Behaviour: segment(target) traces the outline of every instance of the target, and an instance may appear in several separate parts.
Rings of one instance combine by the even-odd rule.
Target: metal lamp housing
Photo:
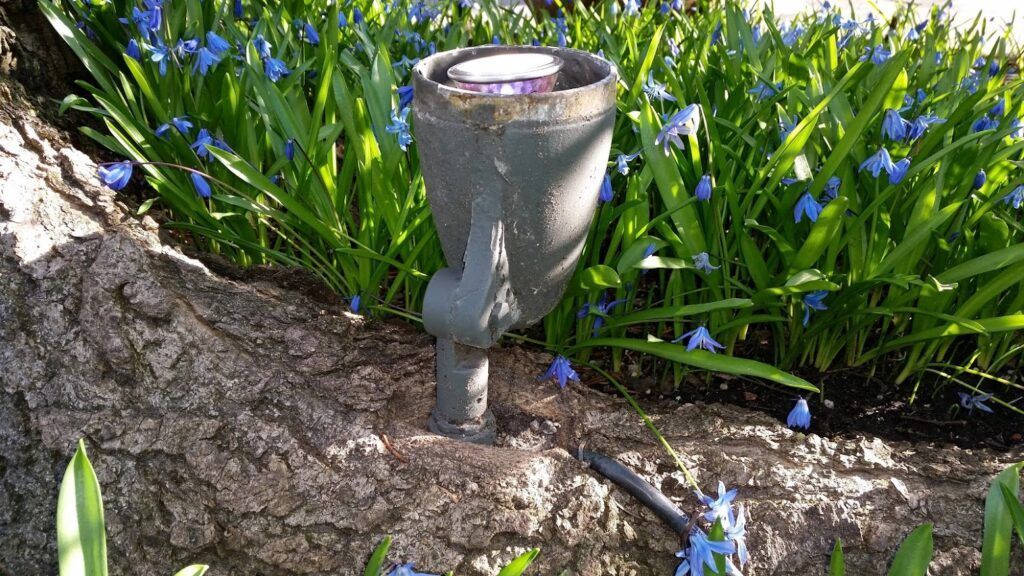
[[[425,297],[423,317],[426,330],[438,338],[438,401],[429,423],[433,431],[470,441],[490,443],[494,437],[494,421],[487,408],[487,350],[505,331],[536,323],[559,302],[582,251],[607,165],[615,117],[617,72],[611,63],[588,53],[564,48],[487,46],[438,53],[421,61],[413,70],[415,135],[428,199],[448,266],[432,278]],[[491,54],[533,52],[550,53],[565,61],[553,91],[519,95],[488,94],[458,89],[447,80],[447,70],[455,64]]]

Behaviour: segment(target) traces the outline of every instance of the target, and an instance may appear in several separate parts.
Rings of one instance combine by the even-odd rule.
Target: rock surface
[[[268,282],[241,283],[220,276],[160,240],[153,220],[133,218],[109,191],[96,187],[94,162],[36,116],[22,89],[13,81],[0,81],[0,565],[2,574],[56,574],[54,518],[58,482],[77,439],[84,436],[104,491],[112,574],[169,574],[189,562],[209,563],[214,575],[356,574],[384,534],[396,537],[391,559],[414,561],[421,570],[483,576],[532,546],[543,548],[533,574],[671,574],[678,543],[671,532],[624,493],[590,472],[563,449],[579,442],[624,461],[690,511],[696,503],[682,475],[623,400],[578,387],[562,392],[536,379],[551,357],[511,346],[492,354],[492,402],[502,430],[499,447],[471,446],[432,436],[423,429],[432,401],[432,342],[410,327],[352,317],[331,304]],[[921,522],[935,523],[936,552],[932,575],[961,575],[977,572],[984,496],[992,476],[1021,455],[897,443],[858,437],[831,440],[792,432],[766,416],[725,406],[685,405],[671,410],[652,408],[649,415],[707,491],[719,480],[739,488],[749,514],[750,576],[822,574],[835,538],[843,538],[850,574],[882,574],[902,536]]]

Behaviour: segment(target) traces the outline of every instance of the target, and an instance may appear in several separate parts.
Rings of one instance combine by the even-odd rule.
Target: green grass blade
[[[60,488],[57,506],[57,543],[61,576],[107,576],[107,561],[103,507],[99,484],[86,453],[84,442],[80,440],[76,452],[66,470]]]
[[[627,349],[645,353],[678,363],[710,371],[736,375],[750,376],[772,381],[793,388],[815,392],[819,391],[817,387],[803,379],[767,364],[752,360],[715,354],[702,350],[687,351],[684,346],[672,343],[624,338],[597,338],[576,345],[573,349],[580,349],[607,346],[607,347]]]
[[[536,548],[534,548],[516,558],[499,572],[497,576],[521,576],[537,557],[541,551]]]
[[[986,500],[980,576],[1007,576],[1009,572],[1010,550],[1013,526],[1012,517],[1000,486],[1006,486],[1015,499],[1019,489],[1021,464],[1014,464],[1007,468],[997,476],[990,487]]]
[[[386,536],[373,552],[363,572],[364,576],[380,576],[386,557],[392,542],[391,536]]]
[[[889,576],[926,576],[933,553],[933,545],[932,524],[927,523],[918,527],[908,535],[899,548],[888,573]]]
[[[829,570],[829,576],[845,576],[845,563],[841,540],[837,539],[830,559]]]

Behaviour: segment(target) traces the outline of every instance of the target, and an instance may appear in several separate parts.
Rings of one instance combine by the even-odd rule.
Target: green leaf
[[[829,576],[845,576],[845,563],[841,541],[840,539],[837,539],[830,559]]]
[[[497,576],[521,576],[532,563],[540,553],[540,549],[534,548],[516,558],[499,572]]]
[[[920,526],[908,535],[899,548],[888,573],[889,576],[926,576],[933,552],[932,524],[927,523]]]
[[[206,565],[200,565],[192,565],[182,569],[173,576],[203,576],[207,571],[209,567]]]
[[[697,304],[648,308],[640,311],[614,317],[609,321],[609,325],[620,326],[641,323],[671,320],[688,316],[704,314],[715,311],[727,309],[740,309],[752,307],[753,303],[750,299],[733,298],[723,300]]]
[[[76,452],[66,470],[60,488],[57,506],[57,543],[61,576],[107,576],[107,563],[103,507],[99,484],[86,453],[84,442],[80,440]]]
[[[598,338],[579,343],[574,349],[590,348],[603,346],[627,349],[649,354],[683,364],[710,371],[738,375],[751,376],[768,380],[794,388],[816,392],[820,391],[815,386],[803,379],[758,361],[716,354],[702,350],[687,351],[684,346],[660,341],[648,341],[626,338]]]
[[[1000,486],[1007,486],[1015,499],[1019,489],[1019,478],[1022,464],[1017,463],[1008,467],[997,476],[990,487],[985,504],[984,527],[980,576],[1007,576],[1009,572],[1010,550],[1013,526],[1012,517]]]
[[[587,291],[598,289],[613,288],[618,288],[621,284],[621,280],[617,272],[611,267],[604,265],[595,265],[587,268],[581,271],[579,281],[580,290]]]
[[[813,225],[807,238],[795,256],[790,267],[791,270],[799,270],[811,267],[825,250],[838,233],[847,209],[848,201],[846,197],[840,196],[828,204],[822,211],[818,219]]]
[[[392,542],[391,536],[386,536],[377,547],[371,556],[364,570],[364,576],[379,576]]]
[[[1006,504],[1012,518],[1015,530],[1022,544],[1024,544],[1024,511],[1016,495],[1005,484],[998,484],[1001,490]]]

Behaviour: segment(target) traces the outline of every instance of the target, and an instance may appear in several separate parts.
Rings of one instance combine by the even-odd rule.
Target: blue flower
[[[349,306],[352,313],[356,314],[360,314],[361,302],[361,296],[357,294],[352,296],[349,300]]]
[[[693,263],[696,268],[708,274],[710,274],[721,267],[710,264],[709,255],[707,252],[701,252],[692,256]]]
[[[694,194],[699,201],[708,201],[712,194],[712,188],[710,176],[705,173],[700,179],[695,189]]]
[[[310,22],[301,22],[300,39],[313,46],[318,46],[320,42],[320,37],[315,27]]]
[[[360,9],[357,7],[353,8],[352,15],[352,21],[357,25],[364,23],[364,17]]]
[[[652,101],[655,100],[675,102],[676,98],[671,95],[667,92],[666,85],[658,82],[653,77],[653,72],[649,72],[648,78],[643,85],[643,91]]]
[[[399,146],[403,151],[407,150],[409,144],[413,143],[413,139],[410,133],[410,128],[406,120],[410,108],[407,107],[396,113],[393,109],[391,115],[391,123],[384,129],[389,133],[396,134]]]
[[[253,39],[252,43],[258,54],[261,60],[272,58],[272,51],[271,53],[272,46],[262,35],[258,35]]]
[[[907,132],[907,140],[915,140],[923,136],[930,125],[934,124],[945,123],[945,119],[936,116],[932,114],[918,116],[913,122],[911,122]]]
[[[194,187],[198,195],[202,198],[207,199],[211,197],[211,187],[205,178],[201,175],[194,172],[190,172],[190,176]]]
[[[153,62],[158,63],[160,76],[165,76],[167,71],[167,63],[170,59],[170,55],[171,49],[161,41],[158,40],[156,44],[152,45],[147,45],[147,49],[151,54],[149,59]]]
[[[976,93],[982,79],[976,70],[971,70],[966,77],[961,80],[961,88],[965,89],[971,94]]]
[[[231,45],[226,40],[215,33],[211,31],[206,33],[206,43],[209,50],[219,57],[232,48]]]
[[[566,47],[568,43],[567,35],[568,31],[568,27],[565,19],[562,15],[561,11],[559,9],[558,14],[555,18],[551,19],[555,26],[557,41],[559,47]]]
[[[244,15],[244,12],[242,0],[234,0],[233,7],[233,15],[235,19],[242,19]]]
[[[989,68],[988,72],[990,77],[994,77],[1000,72],[1001,66],[997,60],[993,59],[989,64]]]
[[[231,148],[223,141],[212,136],[207,129],[203,128],[198,131],[196,139],[190,147],[194,150],[199,157],[206,160],[210,160],[212,156],[208,149],[211,146],[228,152],[232,152]]]
[[[193,67],[193,71],[198,70],[201,75],[205,76],[211,67],[212,67],[219,63],[220,59],[215,53],[206,47],[201,47],[198,52]]]
[[[1005,112],[1006,101],[1004,96],[989,110],[988,114],[994,118],[1003,116]]]
[[[657,248],[654,243],[650,243],[645,249],[643,254],[643,258],[645,259],[653,255]]]
[[[435,576],[431,574],[418,572],[413,569],[414,564],[410,563],[396,565],[386,576]]]
[[[606,173],[601,185],[599,195],[599,201],[603,203],[611,201],[615,195],[611,184],[610,175]]]
[[[735,544],[737,557],[742,568],[749,560],[749,553],[745,541],[746,532],[745,527],[746,522],[745,515],[745,508],[740,504],[738,515],[734,518],[731,517],[731,510],[728,524],[722,523],[725,530],[725,538],[731,541]]]
[[[723,26],[721,21],[716,23],[716,25],[709,40],[709,44],[711,45],[718,44],[722,37]]]
[[[713,353],[717,353],[717,349],[724,349],[725,347],[715,340],[704,326],[701,326],[671,341],[676,344],[687,338],[687,343],[686,347],[687,351],[692,351],[698,348],[706,350]]]
[[[596,318],[594,319],[592,333],[596,338],[600,329],[604,324],[605,320],[604,316],[610,315],[612,309],[626,302],[626,299],[619,299],[608,302],[607,294],[603,294],[596,304],[586,303],[577,313],[577,318],[581,319],[592,313],[596,313]]]
[[[1024,185],[1019,185],[1011,192],[1002,198],[1002,202],[1008,205],[1012,205],[1014,209],[1020,209],[1023,204],[1024,206]]]
[[[889,180],[890,184],[895,185],[900,183],[904,179],[911,164],[911,157],[906,157],[893,164],[893,169],[889,176]]]
[[[175,45],[174,50],[175,55],[177,55],[179,59],[184,59],[189,55],[195,54],[199,47],[199,40],[194,38],[193,39],[185,40],[179,39]]]
[[[345,28],[347,26],[348,22],[347,18],[343,12],[339,10],[337,20],[337,25],[339,29]]]
[[[543,381],[553,378],[557,380],[560,388],[564,388],[569,380],[579,382],[580,378],[571,365],[568,359],[561,355],[557,355],[548,369],[540,378]]]
[[[283,77],[290,75],[291,71],[285,64],[284,62],[276,58],[268,58],[264,60],[264,74],[273,82],[277,82]]]
[[[882,134],[891,140],[896,141],[902,141],[907,137],[907,133],[911,123],[901,117],[898,111],[893,109],[886,109],[882,125]]]
[[[688,560],[686,557],[688,553],[688,550],[681,550],[676,552],[676,556],[682,558],[681,563],[677,567],[674,576],[688,576],[691,572],[690,565]]]
[[[639,15],[641,6],[639,0],[625,0],[623,12],[624,16],[635,16]]]
[[[780,119],[779,123],[780,133],[780,141],[784,143],[801,119],[795,114],[790,122]]]
[[[736,549],[735,544],[729,541],[711,541],[700,528],[694,528],[689,536],[690,547],[688,555],[691,573],[695,576],[703,576],[705,567],[717,574],[716,564],[714,558],[714,553],[726,555],[735,553]]]
[[[407,55],[403,55],[401,59],[393,64],[393,68],[404,68],[408,69],[413,67],[419,62],[420,58],[414,58],[410,59]]]
[[[799,398],[787,417],[787,426],[793,428],[798,428],[809,429],[811,422],[811,415],[807,401],[803,398]]]
[[[103,165],[98,168],[98,174],[100,179],[104,185],[113,190],[121,190],[128,184],[131,178],[133,170],[133,163],[129,161],[119,161],[111,164]]]
[[[130,39],[126,46],[125,53],[128,57],[130,57],[139,62],[142,62],[142,57],[140,47],[137,41],[133,38],[134,39]]]
[[[723,525],[727,524],[731,514],[731,506],[738,493],[737,489],[726,490],[725,483],[719,480],[718,487],[718,497],[714,498],[698,492],[696,497],[709,509],[704,514],[704,518],[709,522],[713,522],[718,519],[722,519]]]
[[[137,7],[133,7],[131,19],[136,25],[139,33],[142,37],[147,38],[151,36],[151,33],[158,33],[162,22],[162,8],[160,2],[148,0],[145,3],[148,10],[142,10]]]
[[[1024,125],[1019,118],[1015,118],[1011,123],[1011,127],[1015,130],[1009,135],[1013,138],[1018,139],[1024,138]]]
[[[982,169],[975,175],[972,184],[972,189],[977,190],[981,189],[987,181],[987,176],[986,172]]]
[[[156,128],[155,135],[162,138],[169,130],[173,126],[180,134],[186,135],[193,126],[192,122],[188,120],[188,116],[182,116],[180,117],[172,117],[168,123],[165,123]]]
[[[796,44],[803,33],[804,29],[802,26],[796,25],[791,28],[784,26],[782,32],[784,32],[782,36],[782,44],[787,47],[792,47]]]
[[[877,178],[883,170],[890,174],[893,172],[894,166],[889,153],[883,146],[878,152],[864,161],[859,167],[859,171],[869,170],[873,177]]]
[[[865,61],[870,59],[873,64],[878,65],[883,64],[891,58],[892,53],[889,49],[882,45],[877,45],[877,46],[865,48],[865,54],[860,57],[858,61]]]
[[[918,40],[921,36],[921,34],[928,25],[928,21],[926,20],[914,26],[907,34],[906,39],[911,41]]]
[[[410,84],[405,86],[398,86],[397,91],[399,102],[398,106],[400,110],[407,107],[412,103],[414,96],[414,87]]]
[[[623,154],[619,154],[616,160],[617,168],[618,172],[624,176],[629,174],[629,163],[640,155],[639,151],[630,155]]]
[[[284,154],[288,161],[292,161],[294,159],[295,149],[295,143],[294,139],[290,138],[286,140],[284,148]]]
[[[980,56],[973,62],[972,67],[975,68],[980,68],[985,67],[987,63],[986,59],[982,56]]]
[[[794,219],[795,223],[800,223],[805,215],[811,222],[816,222],[819,217],[823,207],[809,192],[805,192],[798,201],[794,208]]]
[[[831,176],[827,181],[824,188],[824,192],[823,196],[826,203],[837,198],[841,183],[841,179],[835,176]]]
[[[757,96],[757,101],[761,101],[768,98],[775,96],[777,92],[782,90],[783,84],[780,82],[773,85],[769,85],[762,81],[755,87],[747,91],[747,93]]]
[[[992,397],[992,394],[980,394],[972,395],[962,392],[958,392],[960,399],[960,405],[971,412],[975,409],[989,413],[993,413],[992,408],[983,403],[987,401]]]
[[[690,104],[674,114],[664,125],[655,140],[655,145],[662,144],[665,154],[668,155],[670,143],[675,144],[681,151],[683,148],[683,143],[680,136],[687,136],[695,134],[700,124],[699,106],[695,104]]]
[[[998,128],[999,124],[998,120],[985,115],[975,121],[972,125],[972,132],[975,133],[987,130],[990,130]]]
[[[823,311],[829,308],[822,302],[830,293],[826,290],[818,290],[806,294],[803,298],[804,314],[802,323],[804,327],[808,326],[809,321],[812,310]]]

